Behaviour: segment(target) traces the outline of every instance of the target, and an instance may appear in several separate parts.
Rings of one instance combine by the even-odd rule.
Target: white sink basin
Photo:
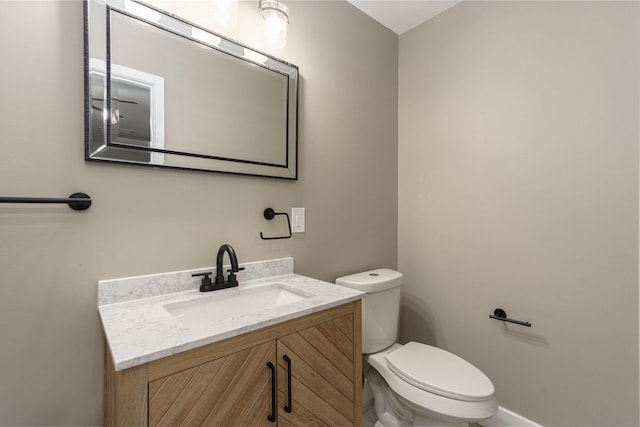
[[[202,326],[210,323],[236,317],[303,300],[314,296],[313,294],[289,287],[282,284],[275,283],[259,287],[244,289],[237,289],[230,291],[214,291],[210,296],[195,298],[180,302],[165,304],[163,308],[182,323],[192,327]],[[215,292],[224,292],[219,294]]]

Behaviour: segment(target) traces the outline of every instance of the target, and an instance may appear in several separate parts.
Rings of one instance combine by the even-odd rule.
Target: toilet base
[[[469,427],[469,423],[446,421],[442,419],[429,417],[427,414],[413,409],[390,389],[383,377],[374,369],[370,369],[367,375],[367,382],[373,392],[375,411],[378,419],[375,424],[375,427],[412,427],[416,426],[425,427]]]
[[[440,422],[431,420],[423,420],[419,419],[414,421],[412,425],[416,427],[470,427],[470,425],[466,423],[452,424],[447,424],[445,425]],[[374,423],[374,427],[387,427],[378,420]]]
[[[453,427],[451,426],[460,427],[470,427],[469,424],[465,423],[459,424],[452,424],[446,425],[446,426],[440,423],[432,424],[427,424],[423,421],[415,421],[413,425],[413,426],[426,427]],[[374,427],[386,427],[379,420],[375,423]]]
[[[469,423],[443,423],[443,421],[437,420],[432,419],[425,417],[418,413],[414,413],[414,426],[427,427],[469,427]]]

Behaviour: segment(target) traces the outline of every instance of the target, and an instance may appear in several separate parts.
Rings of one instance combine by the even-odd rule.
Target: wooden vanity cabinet
[[[207,425],[215,426],[284,425],[288,426],[333,425],[338,426],[361,425],[362,410],[361,405],[362,369],[361,362],[361,304],[360,300],[242,335],[115,373],[107,348],[105,362],[104,425],[194,426]]]
[[[274,360],[276,344],[272,341],[225,356],[195,367],[149,382],[148,386],[149,426],[206,425],[242,426],[249,425],[267,425],[267,417],[263,415],[271,412],[271,375],[268,371],[267,363]]]

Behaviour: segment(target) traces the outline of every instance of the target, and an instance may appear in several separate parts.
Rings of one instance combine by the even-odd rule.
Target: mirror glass
[[[264,176],[291,179],[297,179],[297,112],[298,70],[296,66],[244,46],[166,12],[132,0],[85,0],[85,103],[86,127],[85,159],[92,160]]]

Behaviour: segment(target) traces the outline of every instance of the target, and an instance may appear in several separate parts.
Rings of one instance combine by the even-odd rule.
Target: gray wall
[[[402,330],[403,340],[418,339],[449,349],[480,367],[495,383],[500,405],[547,426],[638,426],[638,182],[640,2],[464,2],[400,37],[399,76],[399,268],[405,275]],[[487,317],[498,306],[511,316],[532,322],[532,329],[499,323]]]
[[[288,48],[274,54],[301,67],[300,178],[298,182],[87,163],[83,159],[82,7],[79,1],[0,2],[0,51],[3,55],[0,88],[0,195],[63,196],[79,190],[91,194],[95,205],[82,214],[64,207],[0,205],[0,336],[4,339],[0,355],[0,425],[87,425],[100,423],[103,346],[96,306],[96,280],[212,265],[215,248],[226,241],[234,245],[242,262],[293,255],[299,273],[331,281],[343,274],[381,266],[401,269],[406,275],[402,339],[419,339],[454,351],[484,370],[496,383],[500,404],[545,425],[638,425],[638,173],[639,3],[465,2],[401,37],[398,79],[398,38],[344,2],[291,2]],[[264,208],[307,207],[307,232],[287,241],[261,242],[259,232],[278,232],[277,224],[269,224],[260,217]],[[242,4],[237,28],[217,30],[265,52],[253,3]],[[204,1],[166,2],[168,7],[180,7],[187,18],[212,27]],[[535,325],[530,329],[503,325],[486,317],[497,305]]]
[[[95,202],[87,212],[77,213],[64,206],[0,205],[0,334],[1,340],[0,425],[90,425],[101,423],[102,338],[96,304],[96,280],[211,266],[218,245],[228,242],[234,246],[242,262],[294,255],[298,273],[330,281],[343,274],[380,266],[396,268],[397,216],[397,37],[345,2],[292,2],[288,48],[274,54],[301,67],[299,180],[295,182],[269,179],[85,163],[83,155],[83,76],[82,5],[79,1],[5,2],[0,2],[0,51],[2,55],[0,90],[0,196],[65,196],[79,190],[89,193]],[[307,214],[307,232],[285,241],[261,242],[259,231],[278,233],[284,224],[268,224],[260,215],[268,205],[280,211],[303,205]],[[261,50],[261,28],[254,24],[232,36]],[[184,6],[198,9],[204,2],[183,2]],[[257,15],[254,7],[241,10],[241,14]]]

